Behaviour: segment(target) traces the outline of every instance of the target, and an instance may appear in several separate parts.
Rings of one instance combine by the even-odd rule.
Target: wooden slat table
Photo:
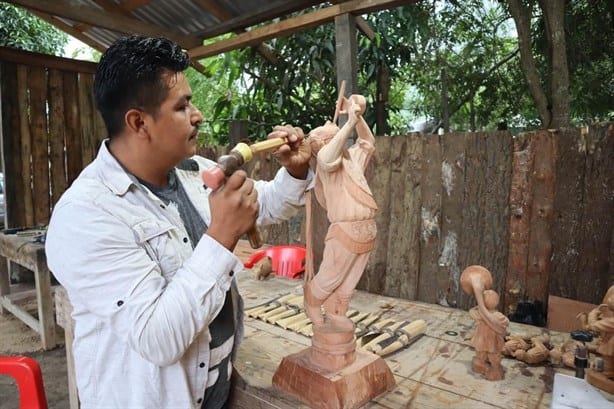
[[[53,310],[53,303],[51,283],[51,276],[47,266],[45,253],[43,244],[34,242],[34,234],[10,234],[0,233],[0,257],[18,264],[34,272],[35,289],[30,291],[11,292],[9,271],[4,260],[0,260],[0,311],[6,309],[38,333],[41,337],[42,348],[48,350],[56,347],[55,328],[55,320]],[[38,318],[35,317],[19,304],[31,296],[35,296],[37,302]]]
[[[465,311],[427,304],[380,296],[358,291],[352,299],[351,307],[362,312],[383,312],[382,318],[390,318],[396,321],[423,319],[428,323],[426,334],[412,345],[385,358],[397,381],[395,389],[374,399],[366,408],[401,408],[405,407],[426,408],[525,408],[546,409],[551,405],[554,370],[549,366],[530,366],[512,359],[504,359],[503,364],[506,369],[505,380],[496,382],[486,381],[471,371],[471,361],[475,354],[469,343],[473,332],[474,322]],[[243,381],[240,390],[234,389],[235,407],[253,407],[254,401],[260,401],[260,408],[302,408],[306,406],[294,401],[272,387],[272,376],[284,356],[297,352],[309,346],[311,342],[309,338],[253,318],[245,317],[246,336],[235,363],[236,371]],[[239,288],[245,300],[246,308],[260,304],[278,295],[293,292],[301,294],[302,282],[276,277],[263,281],[257,281],[247,270],[239,278]],[[513,333],[538,334],[546,330],[541,328],[512,323],[509,330]],[[564,334],[550,334],[554,338],[563,339]],[[560,368],[561,372],[573,375],[571,370]]]
[[[555,369],[549,366],[530,366],[512,359],[503,359],[506,372],[504,381],[488,382],[472,372],[471,361],[475,354],[469,343],[475,324],[466,311],[417,302],[385,297],[357,291],[350,306],[362,312],[383,312],[383,318],[402,320],[424,319],[428,325],[425,335],[410,346],[385,358],[397,381],[397,387],[366,404],[365,408],[485,409],[502,408],[525,409],[550,409]],[[272,386],[272,377],[283,357],[301,350],[311,345],[310,338],[256,319],[245,317],[245,337],[235,362],[231,407],[242,409],[285,409],[306,408],[308,407]],[[251,270],[245,270],[236,277],[247,308],[262,304],[281,294],[302,293],[302,281],[272,276],[263,281],[256,280]],[[70,306],[62,289],[56,290],[56,306],[59,324],[65,329],[68,356],[71,332]],[[512,323],[509,330],[515,334],[537,335],[548,330],[541,328]],[[78,408],[72,359],[69,355],[68,360],[71,389],[71,409]],[[241,242],[234,252],[244,261],[253,252],[245,242]],[[569,335],[551,332],[551,337],[559,342]],[[573,375],[573,370],[557,368],[557,372]]]

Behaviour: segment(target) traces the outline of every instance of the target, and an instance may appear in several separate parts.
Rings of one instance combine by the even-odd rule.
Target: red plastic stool
[[[300,279],[305,270],[305,266],[306,248],[301,246],[289,245],[279,245],[262,249],[255,252],[251,256],[243,265],[247,268],[252,268],[259,261],[266,256],[271,257],[273,274],[295,279]]]
[[[0,356],[0,374],[5,374],[12,377],[16,380],[20,397],[20,409],[46,409],[48,408],[42,375],[38,362],[31,358],[24,356]]]

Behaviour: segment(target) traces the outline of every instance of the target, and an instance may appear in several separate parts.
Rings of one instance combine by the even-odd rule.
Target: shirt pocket
[[[146,220],[138,223],[133,227],[138,244],[143,247],[148,255],[159,267],[163,276],[167,279],[172,278],[182,263],[181,252],[179,248],[177,239],[174,239],[176,227],[171,224],[153,220]]]

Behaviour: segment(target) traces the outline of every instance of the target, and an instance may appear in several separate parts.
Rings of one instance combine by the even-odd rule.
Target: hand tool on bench
[[[281,320],[288,317],[293,317],[298,315],[301,313],[302,309],[300,305],[296,303],[289,302],[284,305],[284,309],[276,314],[267,314],[265,318],[263,318],[265,321],[273,324],[277,324],[277,321]]]
[[[297,295],[289,292],[288,294],[283,294],[271,300],[269,300],[258,305],[249,308],[244,311],[245,314],[251,316],[256,316],[256,315],[266,311],[270,311],[271,309],[279,307],[283,303]]]
[[[279,320],[275,322],[275,324],[285,329],[291,329],[290,326],[292,326],[297,323],[304,321],[306,321],[305,324],[306,324],[311,321],[310,320],[304,311],[301,311],[301,312],[295,315],[284,318]]]
[[[302,304],[302,295],[295,295],[295,296],[287,299],[283,302],[280,302],[277,307],[267,311],[259,314],[258,317],[263,320],[267,320],[268,318],[279,314],[286,311],[288,304],[298,304],[300,301]]]
[[[391,334],[393,330],[403,324],[399,323],[392,319],[382,320],[383,321],[376,322],[369,327],[369,331],[361,337],[357,339],[360,346],[364,346],[369,344],[375,341],[379,342],[380,340],[384,339]]]
[[[355,331],[356,340],[362,337],[367,333],[371,332],[372,328],[379,328],[377,327],[372,327],[382,316],[381,312],[377,314],[371,313],[361,321],[357,323]]]
[[[427,326],[424,320],[419,319],[411,322],[396,329],[391,337],[365,346],[364,348],[378,355],[383,356],[387,355],[413,343],[423,335],[424,335]]]

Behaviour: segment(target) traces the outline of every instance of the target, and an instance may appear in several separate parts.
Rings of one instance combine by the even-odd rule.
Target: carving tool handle
[[[274,138],[270,139],[255,143],[249,146],[250,150],[254,153],[266,152],[274,150],[287,143],[287,138]]]

